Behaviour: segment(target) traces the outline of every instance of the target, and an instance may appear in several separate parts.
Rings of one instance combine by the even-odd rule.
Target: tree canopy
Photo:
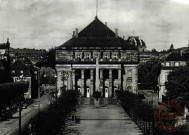
[[[49,50],[47,54],[45,52],[43,59],[35,65],[39,66],[37,67],[45,67],[43,66],[48,67],[50,67],[54,69],[55,69],[55,54],[56,50],[53,48],[49,49]]]
[[[6,83],[13,82],[13,80],[10,73],[9,66],[10,66],[8,61],[4,60],[0,60],[0,85],[2,83]]]
[[[145,63],[141,63],[139,64],[138,73],[139,77],[138,75],[138,82],[140,83],[139,88],[140,89],[156,89],[157,87],[158,81],[158,77],[160,73],[161,65],[158,58],[151,58],[150,60]]]
[[[0,84],[0,105],[3,104],[5,104],[18,97],[28,91],[29,83],[27,82],[18,82],[14,83],[8,83]]]
[[[173,51],[174,49],[174,45],[172,43],[169,50],[169,51]]]
[[[55,70],[50,67],[41,67],[40,72],[40,79],[42,83],[51,84],[55,84],[56,80],[56,75]]]
[[[182,66],[184,67],[180,67],[176,69],[171,72],[170,73],[168,76],[168,80],[165,84],[167,91],[166,95],[170,98],[168,99],[175,99],[179,97],[183,98],[185,101],[189,102],[189,84],[188,86],[189,82],[189,66]]]

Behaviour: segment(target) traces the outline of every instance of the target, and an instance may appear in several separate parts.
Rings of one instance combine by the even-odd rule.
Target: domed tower
[[[139,52],[143,52],[146,51],[146,47],[147,48],[145,43],[141,38],[140,40],[139,36],[132,36],[128,37],[128,41],[127,39],[128,44],[133,45],[135,45],[138,49]]]

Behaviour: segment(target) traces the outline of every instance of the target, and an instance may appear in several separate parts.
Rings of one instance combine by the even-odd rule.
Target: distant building
[[[13,59],[16,59],[18,57],[28,57],[30,59],[33,64],[35,64],[43,59],[44,55],[48,54],[46,53],[48,52],[44,49],[36,50],[38,49],[30,49],[26,48],[20,49],[21,48],[14,49],[16,48],[10,48],[10,54]]]
[[[10,45],[9,40],[7,37],[7,42],[5,43],[0,43],[0,83],[8,83],[12,81],[12,79],[10,75],[10,60],[9,51]]]
[[[0,43],[0,60],[3,60],[8,61],[9,56],[9,52],[10,46],[9,39],[7,39],[7,43]]]
[[[25,93],[25,96],[28,98],[35,98],[37,97],[38,83],[38,78],[37,73],[38,69],[34,67],[31,61],[26,56],[24,57],[20,57],[13,61],[15,62],[11,65],[10,70],[11,68],[11,75],[13,79],[14,82],[26,81],[29,82],[29,88],[27,93]]]
[[[107,24],[104,24],[96,17],[94,21],[92,22],[79,33],[77,28],[73,33],[73,37],[62,45],[57,48],[56,53],[56,60],[57,82],[57,88],[60,93],[60,89],[67,89],[79,90],[83,97],[91,97],[95,91],[100,91],[103,97],[114,97],[116,90],[128,90],[132,92],[136,93],[138,89],[138,65],[139,61],[138,50],[136,46],[132,44],[129,44],[129,42],[118,36],[118,29],[115,29],[115,33],[107,27]]]
[[[173,51],[178,52],[182,51],[182,53],[188,53],[189,51],[189,45],[188,43],[188,47],[184,47],[178,48]]]
[[[147,47],[144,41],[142,39],[141,40],[139,36],[129,36],[127,40],[128,44],[136,46],[138,49],[139,55],[139,59],[140,63],[142,63],[146,62],[152,57],[156,56],[154,53],[148,50],[147,51]]]
[[[147,47],[146,46],[145,42],[141,39],[140,40],[139,36],[129,36],[127,40],[128,44],[133,45],[137,47],[139,52],[145,52]]]
[[[162,96],[167,96],[165,95],[166,93],[165,83],[167,80],[168,82],[167,77],[171,71],[172,71],[180,66],[183,66],[188,65],[189,59],[189,53],[187,52],[183,53],[183,52],[181,49],[180,52],[174,52],[170,54],[166,57],[164,61],[161,62],[161,66],[162,66],[160,74],[158,78],[159,94],[159,100],[162,101]]]

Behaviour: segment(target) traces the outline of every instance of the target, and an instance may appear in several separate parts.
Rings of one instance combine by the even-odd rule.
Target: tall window
[[[104,58],[107,59],[109,58],[108,54],[104,54]]]
[[[76,59],[81,59],[81,54],[76,54]]]
[[[118,58],[118,54],[114,54],[113,57],[113,59],[117,59]]]
[[[86,54],[85,57],[86,59],[90,59],[90,54]]]

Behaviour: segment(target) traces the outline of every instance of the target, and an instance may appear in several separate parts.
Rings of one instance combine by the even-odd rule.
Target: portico
[[[65,90],[73,89],[74,90],[78,90],[80,91],[82,96],[87,97],[91,97],[96,89],[96,77],[95,79],[96,73],[96,66],[95,64],[87,65],[88,66],[84,65],[80,64],[81,65],[75,64],[71,65],[57,65],[57,71],[60,79],[57,81],[58,87],[56,87],[60,90],[63,85]],[[100,81],[99,87],[99,91],[102,93],[103,97],[114,97],[115,91],[122,88],[121,83],[121,65],[115,65],[102,64],[104,65],[99,65],[99,83]]]

